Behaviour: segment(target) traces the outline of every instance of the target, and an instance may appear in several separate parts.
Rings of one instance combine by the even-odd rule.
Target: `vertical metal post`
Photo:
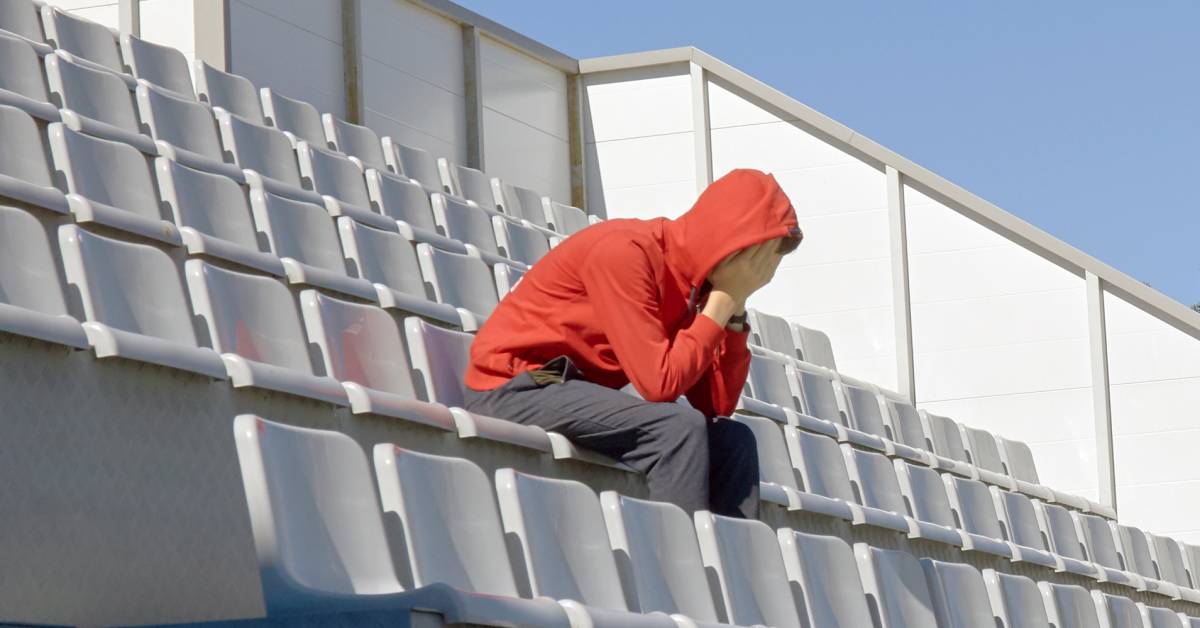
[[[571,191],[570,204],[587,211],[586,151],[584,129],[584,82],[581,74],[567,76],[567,101],[570,181]]]
[[[1100,502],[1117,510],[1115,466],[1108,359],[1103,279],[1086,270],[1086,284],[1091,362],[1098,488]]]
[[[708,90],[706,72],[703,67],[694,62],[690,62],[691,87],[694,139],[695,174],[697,193],[703,192],[713,180],[711,146],[711,137]]]
[[[141,31],[140,6],[141,0],[120,0],[119,5],[119,29],[121,33],[130,34],[136,37],[141,37]]]
[[[365,119],[361,65],[362,51],[361,34],[362,34],[360,0],[341,0],[341,29],[343,49],[343,84],[345,99],[345,112],[346,120],[354,124],[365,124]]]
[[[886,166],[886,176],[888,196],[891,260],[896,349],[898,392],[907,397],[910,403],[917,403],[916,395],[912,325],[912,315],[908,261],[906,215],[903,174],[891,166]]]
[[[193,11],[196,58],[219,70],[232,72],[232,46],[230,28],[230,0],[194,0]]]
[[[481,34],[474,25],[463,23],[462,28],[463,37],[464,85],[466,112],[467,165],[481,170],[485,170],[485,153],[484,138]]]

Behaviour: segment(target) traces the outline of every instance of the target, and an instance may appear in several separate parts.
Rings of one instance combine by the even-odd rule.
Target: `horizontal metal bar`
[[[576,74],[580,71],[578,60],[506,27],[490,19],[447,0],[404,0],[425,8],[457,22],[462,25],[473,26],[481,33],[485,33],[490,37],[570,74]]]

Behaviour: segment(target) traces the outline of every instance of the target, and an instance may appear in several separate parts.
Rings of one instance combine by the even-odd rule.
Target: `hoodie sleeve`
[[[727,332],[723,342],[718,350],[720,356],[711,367],[687,393],[688,402],[707,417],[730,416],[736,408],[739,398],[747,377],[750,360],[750,353],[747,345],[748,331],[741,332]]]
[[[598,240],[584,261],[580,272],[585,288],[607,338],[630,381],[647,401],[673,401],[693,388],[712,366],[727,332],[707,316],[696,316],[691,325],[671,336],[663,326],[659,314],[659,289],[650,258],[637,239],[609,238]]]

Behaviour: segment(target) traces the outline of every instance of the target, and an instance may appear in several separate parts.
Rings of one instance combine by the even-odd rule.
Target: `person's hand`
[[[737,312],[743,311],[746,300],[750,295],[764,286],[770,281],[782,260],[782,255],[778,254],[779,242],[773,239],[745,249],[731,255],[718,264],[709,275],[708,279],[714,292],[722,292],[730,296],[737,305]]]

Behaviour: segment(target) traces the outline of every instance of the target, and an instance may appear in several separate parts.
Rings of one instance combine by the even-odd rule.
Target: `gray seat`
[[[1166,608],[1150,606],[1142,603],[1138,603],[1139,614],[1145,628],[1187,628],[1191,621],[1182,613],[1178,613]]]
[[[92,222],[178,246],[181,238],[174,224],[162,216],[148,157],[129,145],[75,132],[58,122],[49,126],[49,139],[56,169],[63,173],[68,194],[67,200],[76,221],[82,223]]]
[[[407,239],[418,242],[426,242],[443,249],[463,253],[467,252],[465,244],[439,234],[433,215],[429,193],[416,181],[375,169],[366,169],[365,176],[372,210],[396,221],[396,226]]]
[[[1033,506],[1042,534],[1047,539],[1050,550],[1062,561],[1065,570],[1094,578],[1100,581],[1105,581],[1105,571],[1094,563],[1086,551],[1078,529],[1070,511],[1059,505],[1034,501]]]
[[[921,565],[915,557],[907,552],[875,548],[862,543],[855,543],[854,550],[864,590],[875,617],[875,626],[882,628],[913,628],[938,626],[935,616],[931,597]]]
[[[1055,569],[1059,566],[1054,556],[1047,551],[1021,545],[1011,541],[1006,542],[996,505],[988,486],[979,481],[946,474],[942,478],[960,529],[975,535],[996,541],[975,547],[963,547],[972,550],[1010,558],[1015,562],[1027,562]]]
[[[321,205],[323,201],[318,193],[304,189],[295,152],[289,139],[281,130],[254,123],[225,111],[217,110],[216,115],[223,148],[229,156],[242,170],[247,181],[253,188],[262,189],[274,194],[305,202]]]
[[[1104,625],[1100,623],[1094,602],[1087,590],[1079,586],[1040,582],[1038,586],[1041,592],[1049,621],[1054,628],[1100,628]]]
[[[88,340],[80,323],[72,317],[68,308],[60,266],[56,260],[54,234],[49,226],[27,211],[0,203],[0,332],[30,337],[79,349],[88,348]]]
[[[941,458],[945,462],[941,466],[944,470],[965,477],[976,478],[975,468],[970,462],[958,423],[949,418],[920,410],[919,413],[922,419],[922,424],[928,444],[932,447],[933,453]]]
[[[836,387],[836,374],[807,363],[796,361],[793,365],[795,376],[795,395],[801,400],[801,410],[804,414],[839,425],[838,441],[887,453],[888,448],[882,437],[864,432],[851,426],[848,416],[841,406]]]
[[[221,379],[227,376],[220,358],[212,349],[200,347],[193,324],[178,267],[168,254],[152,246],[121,241],[90,233],[74,225],[62,225],[58,234],[67,284],[78,292],[86,321],[82,326],[98,358],[117,357],[160,365]]]
[[[376,414],[410,421],[449,431],[456,431],[455,421],[447,407],[418,400],[401,330],[393,315],[375,306],[349,302],[330,297],[313,290],[303,290],[300,295],[301,312],[309,341],[316,345],[326,373],[343,384],[354,414]]]
[[[852,549],[845,541],[838,537],[807,534],[781,527],[777,533],[788,579],[801,599],[800,607],[808,626],[828,628],[854,628],[871,626],[871,618]]]
[[[185,273],[194,313],[205,322],[212,347],[220,354],[234,387],[260,388],[318,400],[340,406],[348,405],[346,392],[337,380],[317,373],[311,359],[294,297],[282,282],[274,278],[237,272],[218,267],[199,259],[191,259],[185,263]]]
[[[266,191],[254,189],[250,192],[251,207],[257,229],[265,238],[271,252],[281,259],[289,283],[326,289],[369,301],[376,301],[377,295],[371,283],[363,279],[348,276],[334,221],[322,207],[276,195]]]
[[[44,62],[51,97],[63,108],[60,112],[63,122],[73,130],[99,137],[124,142],[152,156],[158,153],[152,139],[142,134],[130,86],[111,73],[78,63],[74,58],[60,51],[46,57]]]
[[[966,448],[969,461],[975,466],[976,478],[989,484],[1002,487],[1007,490],[1018,490],[1018,486],[1014,479],[1007,474],[994,435],[989,431],[960,424],[959,426],[962,433],[962,440]],[[1032,490],[1031,495],[1042,499],[1049,498],[1047,494],[1034,490],[1027,485],[1022,485]]]
[[[781,505],[789,509],[817,513],[850,521],[855,519],[852,503],[803,490],[797,482],[796,476],[780,424],[772,419],[735,413],[731,418],[750,427],[755,437],[759,463],[760,485],[760,500]]]
[[[1186,543],[1181,543],[1181,548],[1184,554],[1185,563],[1185,568],[1191,583],[1194,588],[1200,589],[1200,546]]]
[[[751,333],[758,345],[792,359],[800,359],[800,355],[795,345],[792,335],[790,325],[786,319],[757,310],[749,309],[748,313],[751,319]]]
[[[926,464],[929,456],[923,450],[892,441],[885,419],[887,409],[882,396],[874,385],[839,377],[838,386],[844,403],[849,426],[857,431],[879,437],[882,441],[885,451],[889,456],[902,458]]]
[[[1119,541],[1118,550],[1126,570],[1134,573],[1142,577],[1144,590],[1150,591],[1176,599],[1180,599],[1180,592],[1178,586],[1161,578],[1158,572],[1146,534],[1138,528],[1122,524],[1112,523],[1116,531],[1116,537]]]
[[[499,204],[495,198],[492,189],[491,178],[480,170],[460,165],[443,158],[438,160],[439,173],[444,187],[457,197],[474,202],[479,207],[495,211]]]
[[[67,214],[70,210],[65,194],[55,186],[53,175],[55,168],[46,147],[46,127],[26,112],[18,108],[0,104],[0,137],[4,138],[5,149],[0,151],[0,196],[36,206],[61,214]]]
[[[998,626],[1005,628],[1051,628],[1041,594],[1036,583],[1027,577],[999,572],[992,569],[983,569],[982,576],[987,588],[994,616],[999,620]]]
[[[933,453],[931,444],[927,441],[920,414],[916,408],[898,395],[879,388],[879,393],[884,405],[885,428],[890,440],[897,444],[922,453],[923,463],[938,470],[951,470],[959,464],[955,461],[943,458]]]
[[[803,431],[791,426],[784,426],[785,441],[793,468],[799,473],[803,491],[848,504],[851,510],[852,522],[857,525],[868,525],[907,534],[910,528],[904,516],[899,514],[861,505],[858,500],[838,444],[832,438]]]
[[[346,216],[377,229],[392,231],[398,230],[396,221],[372,209],[361,166],[356,160],[301,140],[297,145],[296,150],[303,185],[320,195],[329,214],[335,217]]]
[[[273,254],[260,250],[258,239],[245,187],[224,176],[194,169],[172,160],[160,157],[155,160],[154,166],[161,200],[170,210],[183,243],[189,254],[215,257],[281,277],[285,274],[282,262]]]
[[[588,215],[581,209],[565,204],[553,201],[548,197],[543,197],[543,205],[550,228],[559,233],[571,235],[585,228],[591,224]]]
[[[36,46],[37,53],[41,55],[49,54],[54,49],[45,43],[45,36],[38,10],[38,5],[31,0],[4,0],[0,5],[0,29],[3,33],[17,36]]]
[[[336,117],[331,114],[323,114],[322,121],[326,139],[329,146],[342,153],[356,157],[362,162],[364,166],[381,170],[385,170],[387,166],[379,136],[369,127],[353,124]]]
[[[1144,628],[1142,615],[1138,604],[1129,598],[1111,595],[1098,591],[1091,591],[1101,625],[1105,628]]]
[[[240,182],[245,180],[241,169],[234,163],[226,162],[213,113],[209,107],[204,104],[150,84],[140,80],[135,93],[141,121],[155,142],[158,154],[197,169],[217,173]]]
[[[503,182],[498,179],[492,179],[492,191],[497,203],[503,210],[508,215],[528,221],[539,228],[549,230],[549,224],[544,209],[541,195],[535,191],[527,188]]]
[[[1035,494],[1034,491],[1039,491],[1046,495],[1044,501],[1052,501],[1073,509],[1086,511],[1116,520],[1116,512],[1110,507],[1094,503],[1085,498],[1060,492],[1041,484],[1031,449],[1026,443],[997,437],[1005,470],[1021,485],[1024,492]]]
[[[1182,599],[1194,603],[1200,603],[1200,593],[1192,584],[1189,577],[1183,552],[1179,543],[1172,538],[1163,536],[1149,535],[1150,547],[1154,563],[1160,578],[1176,585],[1179,589],[1179,594]]]
[[[494,265],[492,269],[496,286],[498,298],[502,300],[507,294],[513,290],[524,275],[525,271],[509,264],[499,263]]]
[[[837,371],[837,367],[830,340],[827,334],[821,331],[804,327],[795,323],[790,323],[792,330],[792,334],[801,358],[805,361]]]
[[[135,77],[192,100],[196,99],[187,60],[179,49],[150,42],[128,33],[120,34],[120,46],[125,66],[130,70]]]
[[[55,47],[76,57],[79,63],[117,75],[132,89],[134,78],[126,73],[115,31],[101,24],[72,14],[47,4],[41,8],[42,21],[47,41]]]
[[[1123,564],[1117,546],[1114,531],[1109,522],[1098,516],[1076,512],[1072,512],[1078,534],[1083,542],[1090,560],[1098,566],[1101,580],[1141,590],[1145,587],[1142,578],[1133,573]]]
[[[492,216],[492,224],[499,254],[506,258],[531,266],[543,257],[549,252],[549,244],[545,236],[535,229],[517,223],[510,219],[499,216]]]
[[[0,105],[7,105],[20,108],[30,114],[47,121],[58,121],[59,115],[57,108],[52,104],[46,84],[41,57],[38,53],[35,44],[20,38],[10,36],[4,31],[0,31]],[[10,0],[0,4],[0,13],[14,3]],[[26,0],[18,0],[15,5],[23,4]]]
[[[388,163],[388,170],[413,180],[425,188],[426,193],[449,191],[442,183],[439,171],[437,158],[425,150],[394,142],[390,137],[384,137],[382,141],[385,157]]]
[[[990,549],[989,553],[1004,556],[1010,549],[999,539],[995,539],[976,534],[960,529],[945,489],[941,475],[936,471],[928,467],[913,465],[897,459],[893,464],[902,493],[905,497],[909,516],[928,523],[953,529],[958,537],[957,545],[981,550],[985,548]]]
[[[379,303],[385,308],[408,312],[455,326],[462,326],[462,320],[453,306],[437,302],[431,286],[424,284],[413,243],[397,233],[375,229],[359,223],[348,217],[341,217],[337,221],[343,254],[349,265],[352,276],[365,279],[373,284]]]
[[[693,515],[704,566],[715,575],[728,622],[740,625],[766,625],[778,628],[797,628],[802,625],[795,600],[790,590],[788,576],[777,535],[769,526],[758,520],[738,519],[716,515],[706,511],[698,511]]]
[[[458,310],[465,330],[472,331],[478,329],[499,303],[492,280],[490,271],[485,263],[477,257],[442,250],[421,242],[416,248],[422,275],[427,283],[431,285],[437,302],[452,305]]]
[[[219,70],[200,60],[195,60],[194,65],[195,89],[200,100],[215,108],[220,108],[251,123],[261,125],[265,123],[258,92],[252,83],[244,77]]]
[[[796,376],[793,366],[780,361],[775,357],[752,352],[747,382],[750,388],[751,398],[743,397],[740,401],[739,408],[809,431],[837,438],[842,435],[844,428],[838,424],[801,413],[802,404],[796,392]]]
[[[265,123],[291,135],[294,142],[303,141],[320,148],[327,148],[329,144],[325,136],[320,113],[311,103],[282,95],[267,86],[259,90]]]
[[[1028,496],[1017,492],[1006,491],[997,487],[989,487],[997,511],[1000,516],[1005,539],[1017,545],[1051,554],[1056,561],[1055,570],[1061,572],[1067,572],[1094,578],[1097,574],[1095,567],[1085,561],[1074,558],[1056,555],[1049,541],[1049,535],[1041,530],[1035,504]],[[1066,523],[1070,525],[1069,519]]]
[[[995,628],[996,624],[986,588],[980,572],[973,566],[961,563],[951,563],[924,558],[920,562],[925,575],[938,627],[945,628]]]
[[[884,454],[855,449],[848,445],[842,445],[841,450],[857,503],[866,508],[871,508],[898,516],[906,522],[908,536],[947,544],[958,547],[963,545],[963,541],[956,529],[939,522],[926,521],[913,516],[902,492],[893,463]]]
[[[602,511],[597,497],[587,485],[575,481],[537,477],[506,468],[495,471],[495,484],[504,531],[515,539],[524,567],[529,593],[534,596],[546,596],[559,600],[575,625],[610,627],[624,626],[674,628],[677,623],[665,613],[640,614],[630,611],[622,588],[613,553],[608,542]]]
[[[500,254],[491,220],[492,215],[473,203],[435,192],[431,197],[431,202],[435,221],[441,233],[447,237],[464,243],[476,249],[480,257],[490,265],[499,262],[510,261]]]

